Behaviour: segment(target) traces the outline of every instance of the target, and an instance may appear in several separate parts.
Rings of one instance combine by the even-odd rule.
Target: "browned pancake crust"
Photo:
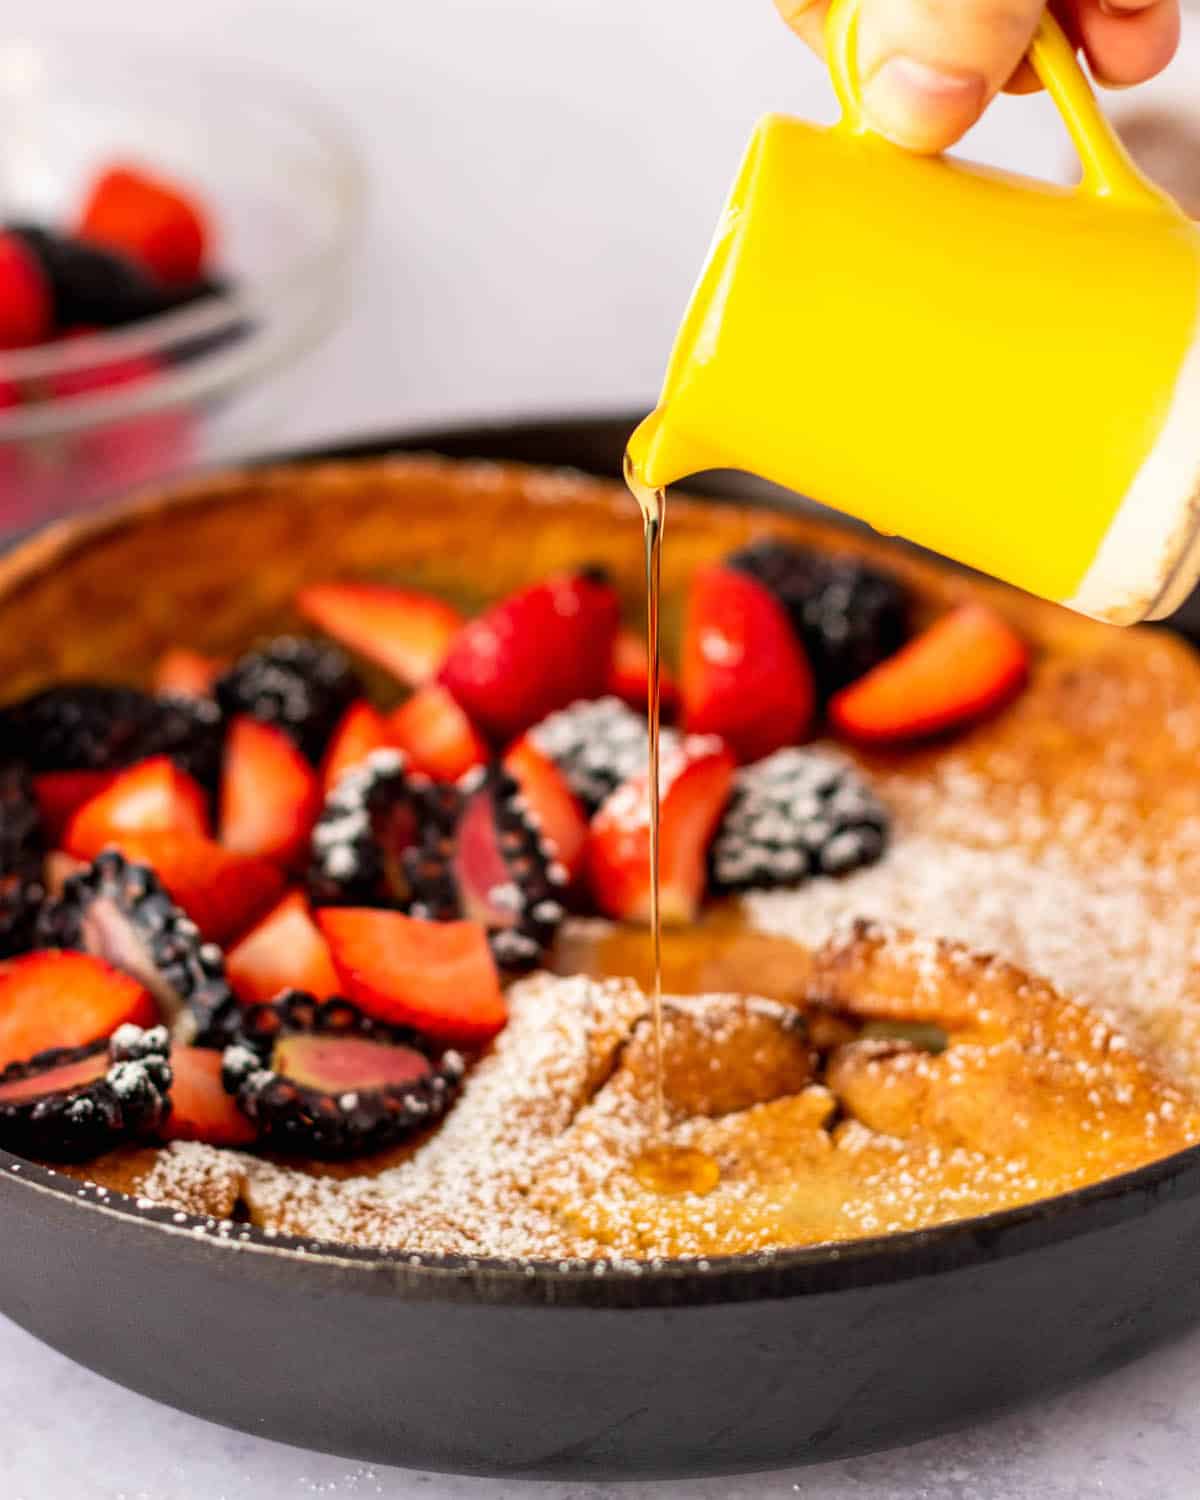
[[[630,1168],[643,1145],[652,1078],[648,1028],[636,1032],[612,1077],[578,1114],[537,1174],[532,1195],[580,1234],[621,1255],[729,1253],[898,1231],[1030,1202],[1143,1164],[1196,1140],[1200,1118],[1189,1096],[1168,1083],[1096,1015],[1015,968],[951,944],[865,930],[815,956],[812,997],[850,1022],[934,1023],[947,1034],[947,1047],[937,1055],[904,1041],[864,1037],[837,1044],[805,1076],[805,1049],[782,1032],[775,1046],[794,1049],[789,1071],[755,1065],[753,1039],[771,1017],[760,1001],[753,1028],[734,1002],[697,1001],[706,1029],[677,1000],[667,1010],[668,1090],[673,1140],[713,1154],[722,1168],[719,1187],[705,1196],[660,1199],[639,1184]],[[718,1028],[734,1087],[695,1094],[690,1087],[711,1057]]]

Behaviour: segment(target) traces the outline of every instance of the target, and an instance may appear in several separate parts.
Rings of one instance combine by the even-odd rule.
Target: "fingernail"
[[[863,95],[864,109],[873,126],[895,143],[915,151],[937,151],[949,144],[974,122],[985,103],[986,83],[981,74],[947,72],[901,54],[887,58],[868,80]]]

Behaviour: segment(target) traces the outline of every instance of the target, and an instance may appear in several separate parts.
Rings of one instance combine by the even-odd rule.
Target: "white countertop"
[[[745,138],[756,114],[773,107],[829,118],[830,100],[820,71],[778,25],[768,0],[259,0],[207,0],[203,6],[103,0],[105,31],[171,38],[310,78],[339,103],[365,145],[374,196],[349,321],[307,368],[277,438],[285,442],[484,414],[630,406],[656,388],[669,339]],[[463,1480],[372,1468],[239,1436],[155,1405],[76,1367],[0,1319],[0,1495],[5,1500],[307,1500],[311,1496],[437,1500],[597,1500],[606,1488]],[[692,1500],[757,1500],[801,1494],[833,1500],[1195,1500],[1200,1456],[1200,1331],[1133,1367],[1044,1406],[903,1452],[745,1479],[623,1487],[623,1500],[678,1494]],[[976,134],[972,153],[1050,176],[1070,160],[1044,100],[1006,101]],[[21,12],[20,26],[96,24],[92,0],[45,0]]]

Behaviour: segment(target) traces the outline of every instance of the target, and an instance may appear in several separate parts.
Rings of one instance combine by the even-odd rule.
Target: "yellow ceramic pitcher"
[[[1073,138],[1083,166],[1080,185],[1066,188],[944,158],[912,156],[870,130],[863,120],[856,69],[857,0],[835,0],[827,26],[828,55],[844,117],[828,130],[789,117],[766,116],[755,130],[671,355],[660,404],[630,441],[636,477],[655,488],[712,466],[751,471],[1055,601],[1118,624],[1170,612],[1200,573],[1200,229],[1139,173],[1106,122],[1063,31],[1046,15],[1029,54]]]

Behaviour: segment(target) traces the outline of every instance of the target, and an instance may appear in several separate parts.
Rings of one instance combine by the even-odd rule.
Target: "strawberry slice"
[[[172,1080],[170,1091],[171,1111],[161,1131],[164,1140],[198,1141],[213,1145],[234,1147],[251,1144],[257,1137],[256,1127],[238,1107],[233,1097],[225,1091],[222,1081],[222,1051],[176,1044],[169,1049]]]
[[[553,843],[556,857],[573,881],[581,870],[588,833],[587,817],[582,804],[572,791],[565,777],[556,765],[526,734],[511,747],[504,758],[504,766],[517,781],[529,811],[537,821],[542,833]]]
[[[285,881],[279,866],[265,859],[241,854],[194,834],[173,832],[122,833],[114,842],[128,860],[149,864],[154,869],[172,898],[196,924],[205,939],[223,945],[239,936],[280,897]]]
[[[374,750],[393,747],[394,742],[384,716],[368,701],[360,698],[350,705],[337,726],[326,751],[321,770],[322,787],[325,793],[331,791],[346,771],[360,767]]]
[[[237,716],[233,721],[225,747],[220,790],[220,843],[237,853],[262,857],[287,865],[294,863],[306,853],[312,829],[322,803],[320,784],[309,762],[281,729],[248,716]]]
[[[224,661],[184,647],[173,647],[164,652],[156,665],[151,688],[156,693],[177,696],[203,698],[211,697],[214,682],[227,665]]]
[[[439,781],[454,781],[474,767],[486,763],[490,755],[487,744],[452,695],[436,682],[419,689],[388,718],[388,727],[392,744],[406,753],[412,770]]]
[[[736,765],[732,753],[714,736],[689,736],[676,744],[663,747],[660,769],[660,908],[663,923],[682,926],[694,921],[706,884],[707,851],[730,795]],[[586,854],[589,881],[595,902],[602,912],[616,919],[645,923],[651,918],[649,775],[642,772],[612,791],[592,820]]]
[[[484,926],[468,921],[438,923],[412,918],[396,912],[362,908],[326,908],[317,912],[317,922],[328,943],[346,994],[377,1020],[414,1027],[434,1038],[472,1044],[487,1041],[506,1024],[507,1009]]]
[[[553,578],[525,589],[499,603],[465,626],[443,662],[439,678],[482,731],[500,743],[510,741],[553,711],[577,700],[601,696],[607,681],[618,626],[619,606],[616,591],[604,577],[587,571]]]
[[[45,274],[30,249],[16,235],[0,232],[0,349],[12,349],[36,344],[51,336],[53,322],[52,296]]]
[[[300,612],[339,642],[387,669],[403,682],[416,687],[435,676],[450,645],[463,626],[463,617],[457,609],[432,595],[413,590],[373,583],[322,583],[302,588],[295,601]]]
[[[203,211],[191,197],[164,179],[132,166],[121,164],[109,168],[96,178],[87,197],[77,227],[79,238],[123,252],[167,285],[186,285],[198,279],[204,263],[210,235]]]
[[[33,778],[34,795],[48,839],[57,844],[74,813],[113,783],[119,773],[114,771],[69,770],[40,773]]]
[[[646,712],[648,700],[649,658],[647,643],[643,633],[622,629],[617,635],[606,691],[608,695],[616,696],[636,710]],[[660,689],[660,712],[664,717],[673,714],[678,707],[679,689],[674,677],[660,655],[659,685]]]
[[[156,756],[119,773],[112,782],[73,814],[65,827],[62,844],[65,851],[78,859],[89,860],[126,832],[181,832],[207,837],[210,831],[206,797],[200,785],[166,756]]]
[[[140,983],[98,958],[75,952],[44,950],[10,961],[0,976],[0,1069],[49,1049],[79,1047],[106,1037],[127,1021],[143,1027],[159,1024],[159,1011],[153,997]]]
[[[763,585],[742,572],[717,564],[697,570],[689,592],[685,622],[681,682],[684,727],[691,733],[714,733],[723,737],[743,763],[755,761],[804,737],[813,714],[814,693],[810,668],[783,608]]]
[[[963,725],[999,708],[1018,692],[1028,675],[1030,656],[1026,643],[999,614],[980,604],[964,604],[949,612],[900,650],[834,696],[828,710],[832,727],[847,738],[865,744],[881,744],[930,736]]]
[[[246,1005],[269,1001],[285,989],[301,989],[323,1000],[339,993],[339,983],[326,942],[314,922],[310,905],[301,891],[290,892],[229,951],[226,961],[226,974],[239,999]]]

